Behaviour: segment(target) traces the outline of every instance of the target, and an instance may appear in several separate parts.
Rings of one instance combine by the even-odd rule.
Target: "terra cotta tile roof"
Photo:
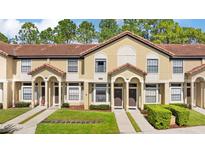
[[[130,68],[137,72],[138,72],[142,74],[144,75],[148,74],[144,71],[128,63],[127,63],[123,65],[115,69],[114,69],[108,73],[110,75],[117,72],[122,70],[126,68]]]
[[[205,68],[205,64],[203,64],[201,65],[196,67],[187,72],[186,73],[186,74],[191,75],[195,74],[199,72]]]
[[[62,76],[66,75],[65,74],[65,72],[61,70],[60,69],[53,66],[49,64],[44,64],[30,71],[28,74],[31,75],[36,72],[46,68],[48,68],[56,72]]]
[[[205,44],[160,44],[157,46],[161,46],[161,47],[166,49],[170,51],[176,55],[178,56],[185,57],[191,57],[195,56],[199,57],[201,56],[205,56]]]

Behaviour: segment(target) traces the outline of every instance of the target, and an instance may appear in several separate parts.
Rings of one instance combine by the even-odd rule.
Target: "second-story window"
[[[22,59],[21,62],[21,72],[23,73],[27,73],[31,71],[31,60],[29,59]]]
[[[147,72],[150,73],[158,73],[158,59],[147,59]]]
[[[103,72],[106,72],[106,59],[96,59],[95,62],[95,72],[99,73],[98,72],[100,73]]]
[[[183,61],[181,60],[173,60],[173,73],[175,74],[179,74],[183,73]]]
[[[78,72],[78,60],[76,59],[69,59],[68,62],[68,72]]]

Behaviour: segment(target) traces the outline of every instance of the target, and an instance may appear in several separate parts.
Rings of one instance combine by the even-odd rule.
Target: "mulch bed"
[[[101,123],[104,121],[100,120],[44,120],[43,123],[56,123],[71,124],[94,124]]]

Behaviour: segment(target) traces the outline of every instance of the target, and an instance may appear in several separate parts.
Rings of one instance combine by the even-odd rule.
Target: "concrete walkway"
[[[37,125],[38,124],[48,117],[50,115],[56,111],[57,110],[59,109],[57,108],[50,108],[46,110],[38,115],[27,122],[24,124],[20,126],[22,127],[18,130],[13,133],[15,134],[35,134],[35,132]]]
[[[26,119],[39,112],[45,109],[45,107],[41,106],[37,106],[39,107],[36,107],[25,113],[7,122],[2,125],[15,124],[15,125],[18,124]]]
[[[142,133],[146,133],[155,132],[156,130],[157,129],[153,129],[155,128],[151,125],[149,123],[145,118],[140,112],[137,108],[136,110],[129,110],[130,114],[131,114],[135,121],[138,125],[140,128],[142,132]]]
[[[205,109],[198,107],[193,107],[192,109],[197,112],[201,113],[201,114],[205,115]]]
[[[135,133],[135,132],[134,128],[133,128],[131,123],[127,116],[126,112],[125,111],[120,109],[121,110],[114,110],[114,112],[118,126],[119,129],[121,134],[128,134]]]

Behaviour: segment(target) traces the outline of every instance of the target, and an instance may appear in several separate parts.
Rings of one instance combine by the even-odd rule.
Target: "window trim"
[[[105,58],[95,58],[95,73],[106,73],[107,71],[107,59]],[[96,63],[97,61],[101,61],[100,60],[105,62],[105,68],[103,72],[101,72],[97,71],[97,68],[96,65],[97,67]]]
[[[33,96],[32,89],[32,85],[24,85],[24,82],[21,87],[21,101],[26,102],[31,102],[32,100],[32,94]],[[31,99],[29,100],[25,100],[24,97],[24,88],[31,88]]]
[[[145,96],[144,94],[145,100],[145,104],[159,104],[160,103],[159,90],[159,84],[145,84]],[[155,90],[156,92],[156,102],[147,102],[146,100],[146,95],[147,97],[146,92],[147,89]],[[146,87],[146,85],[154,85],[157,87]]]
[[[67,62],[67,72],[70,73],[78,73],[79,71],[79,60],[77,59],[68,59]],[[69,60],[72,61],[77,61],[77,71],[69,71]]]
[[[183,103],[184,94],[182,93],[184,92],[183,89],[183,84],[181,83],[170,83],[170,103]],[[181,96],[181,100],[179,101],[172,101],[172,89],[175,89],[173,88],[177,89],[178,88],[179,89],[180,87]],[[171,86],[175,84],[180,84],[180,86]]]
[[[26,74],[31,71],[32,65],[32,60],[30,59],[21,59],[21,69],[21,73]],[[30,66],[26,66],[31,68],[28,70],[30,71],[26,72],[22,71],[23,70],[22,67],[23,67],[22,63],[23,65],[22,61],[30,61]],[[25,66],[24,65],[24,67],[25,67]]]
[[[69,83],[67,83],[67,97],[66,98],[68,102],[75,103],[76,102],[80,102],[82,97],[82,93],[81,88],[82,90],[81,86],[81,83],[78,83],[78,85],[69,85]],[[78,88],[79,93],[78,96],[78,100],[70,100],[69,98],[69,94],[70,88]]]
[[[173,60],[172,61],[172,73],[175,74],[183,74],[184,72],[184,64],[183,60],[179,59],[175,59]],[[181,61],[182,65],[181,67],[177,66],[174,66],[174,62],[176,62],[177,61]],[[174,68],[182,68],[182,72],[174,72]]]
[[[102,104],[110,104],[110,101],[112,101],[108,99],[112,99],[110,97],[111,93],[110,95],[109,92],[110,84],[108,83],[93,83],[93,88],[92,99],[92,103],[91,104],[99,105]],[[106,91],[106,101],[104,102],[96,102],[96,84],[105,84],[106,86],[105,85]]]
[[[150,74],[159,74],[159,59],[157,58],[147,58],[146,64],[147,66],[147,73]],[[148,68],[150,65],[148,65],[148,61],[150,60],[156,60],[157,62],[157,72],[150,72],[149,73]],[[153,65],[152,64],[152,66],[153,66]]]

